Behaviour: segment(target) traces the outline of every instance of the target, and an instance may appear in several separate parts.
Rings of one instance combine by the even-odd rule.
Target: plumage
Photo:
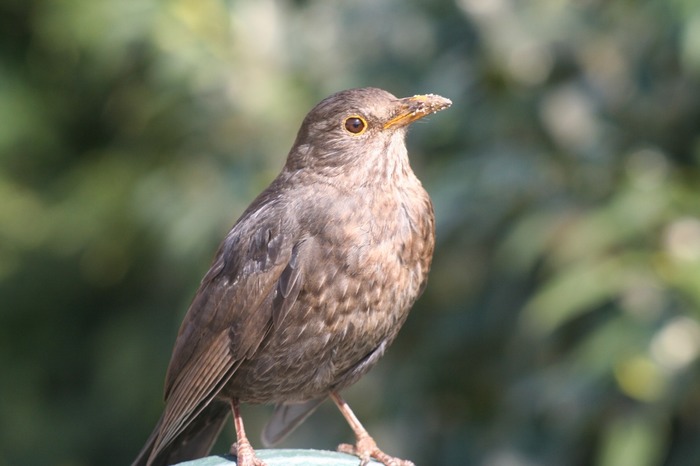
[[[425,287],[434,246],[434,221],[431,201],[410,167],[404,141],[407,124],[425,115],[446,108],[451,102],[438,96],[417,96],[401,100],[380,89],[368,88],[340,92],[319,103],[305,118],[282,172],[240,217],[220,246],[181,325],[165,381],[165,410],[154,432],[134,464],[158,465],[207,454],[231,405],[237,422],[239,462],[260,465],[242,432],[242,420],[235,416],[238,402],[276,403],[278,407],[264,435],[267,441],[281,440],[330,394],[347,417],[337,392],[357,381],[383,355],[407,317],[409,309]],[[357,452],[359,457],[375,456],[389,464],[407,464],[377,452]]]

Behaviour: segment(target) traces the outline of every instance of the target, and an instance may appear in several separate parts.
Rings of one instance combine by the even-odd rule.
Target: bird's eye
[[[367,124],[364,118],[360,116],[351,116],[345,119],[344,128],[349,132],[355,135],[361,134],[366,130]]]

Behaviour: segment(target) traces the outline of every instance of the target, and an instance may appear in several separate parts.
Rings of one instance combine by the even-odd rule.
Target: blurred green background
[[[429,285],[395,344],[381,364],[345,395],[384,450],[426,465],[532,466],[539,465],[653,466],[700,465],[700,6],[696,0],[621,1],[585,0],[361,0],[350,2],[319,0],[1,0],[0,17],[0,465],[124,465],[138,452],[162,411],[162,383],[179,322],[219,242],[240,213],[279,171],[303,116],[320,99],[340,89],[372,85],[402,96],[432,92],[452,98],[453,108],[414,125],[408,140],[413,167],[434,199],[439,240]],[[284,444],[328,449],[353,438],[343,419],[329,402]],[[270,407],[246,407],[244,414],[254,446]],[[229,426],[214,451],[225,452],[235,435]]]

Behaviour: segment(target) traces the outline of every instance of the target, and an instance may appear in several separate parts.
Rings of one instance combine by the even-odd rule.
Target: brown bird
[[[262,466],[245,434],[238,403],[276,403],[275,411],[263,434],[264,444],[276,444],[296,427],[329,395],[355,432],[356,445],[341,445],[338,449],[358,456],[364,465],[372,458],[391,466],[413,465],[383,453],[338,393],[355,382],[377,362],[394,339],[426,283],[434,248],[434,218],[431,200],[410,167],[405,144],[406,128],[411,122],[451,106],[450,100],[434,95],[421,95],[400,99],[381,89],[364,88],[341,91],[320,102],[305,118],[281,174],[249,206],[224,239],[181,325],[165,380],[165,411],[133,465],[167,465],[207,455],[231,409],[238,441],[230,448],[241,466]]]

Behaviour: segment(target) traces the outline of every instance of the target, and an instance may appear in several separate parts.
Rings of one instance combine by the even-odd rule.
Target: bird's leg
[[[415,466],[411,461],[399,459],[388,455],[379,449],[376,443],[359,421],[343,398],[335,391],[331,391],[330,396],[337,406],[351,427],[356,437],[356,445],[342,444],[338,446],[338,451],[354,455],[359,457],[361,461],[360,466],[364,466],[368,464],[371,459],[375,459],[387,466]]]
[[[256,457],[254,450],[246,436],[238,400],[238,399],[233,398],[230,403],[232,409],[237,439],[237,442],[232,445],[230,450],[231,454],[236,456],[236,462],[237,466],[266,466],[264,462]]]

